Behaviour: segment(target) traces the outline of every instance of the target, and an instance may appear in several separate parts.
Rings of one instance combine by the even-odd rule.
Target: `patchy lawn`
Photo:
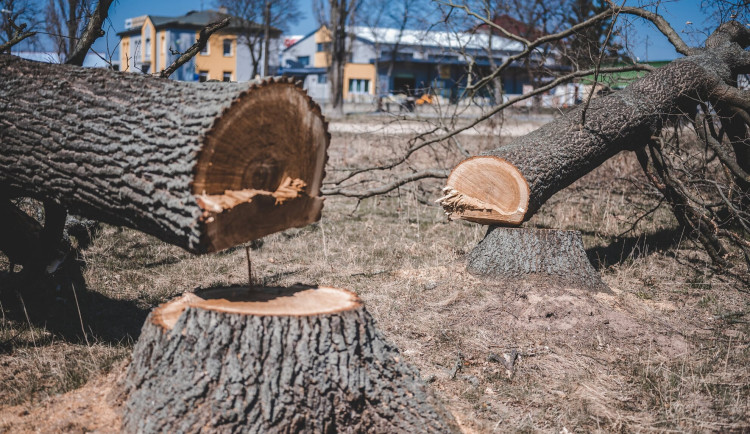
[[[439,195],[441,181],[427,182],[357,203],[355,199],[329,197],[320,223],[266,237],[251,252],[255,278],[269,285],[290,285],[300,281],[356,290],[380,326],[469,432],[542,431],[750,431],[750,299],[747,273],[742,263],[729,274],[715,274],[701,250],[681,233],[666,205],[641,220],[637,219],[659,201],[644,188],[634,156],[622,154],[555,196],[527,226],[581,230],[587,252],[614,294],[593,294],[573,288],[553,288],[542,283],[486,281],[465,273],[463,259],[482,237],[485,229],[475,224],[447,221],[440,208],[430,203]],[[115,430],[120,421],[106,399],[122,370],[149,309],[188,290],[247,282],[247,267],[244,248],[198,257],[129,229],[103,226],[91,245],[81,252],[81,266],[56,285],[43,282],[29,287],[8,274],[7,260],[1,259],[0,298],[0,432]],[[334,132],[328,173],[334,179],[338,168],[364,164],[398,152],[407,144],[407,136],[349,132]],[[461,155],[448,147],[444,153],[426,153],[418,164],[453,164]],[[460,144],[473,153],[497,144],[495,137],[463,136]],[[512,371],[502,361],[514,352],[519,354]]]

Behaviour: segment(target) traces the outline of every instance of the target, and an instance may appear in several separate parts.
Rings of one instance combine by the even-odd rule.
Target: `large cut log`
[[[528,219],[552,196],[621,151],[644,146],[670,116],[686,111],[693,112],[699,101],[711,101],[727,95],[729,83],[735,83],[738,74],[750,72],[750,58],[744,48],[750,45],[750,34],[740,23],[730,22],[725,24],[706,41],[706,48],[692,50],[692,54],[660,68],[618,92],[591,101],[589,106],[581,105],[552,122],[509,144],[463,161],[450,174],[440,202],[450,217],[484,224],[517,225]]]
[[[0,197],[28,196],[56,201],[72,212],[109,223],[132,227],[196,253],[216,251],[284,229],[306,225],[319,219],[323,201],[319,196],[330,137],[319,108],[299,87],[283,78],[247,83],[187,83],[113,71],[38,63],[3,54],[0,59]]]
[[[126,432],[455,432],[454,419],[429,392],[415,369],[406,364],[395,347],[386,341],[356,295],[346,290],[297,286],[290,288],[233,288],[215,289],[185,295],[154,310],[146,321],[121,387],[119,399],[123,400],[123,426]]]

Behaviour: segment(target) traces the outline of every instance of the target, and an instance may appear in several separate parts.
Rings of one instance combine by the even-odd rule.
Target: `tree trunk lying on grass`
[[[535,280],[546,285],[555,286],[574,287],[597,292],[612,292],[602,280],[599,274],[592,266],[585,252],[580,232],[544,229],[491,227],[485,237],[469,254],[467,262],[467,271],[474,275],[501,278],[506,282],[517,280],[529,281]]]
[[[750,32],[739,23],[729,22],[721,26],[706,42],[706,48],[692,50],[690,55],[660,68],[618,92],[591,100],[589,107],[582,105],[543,127],[502,147],[463,161],[453,170],[446,183],[445,194],[439,201],[450,217],[486,224],[518,225],[527,220],[552,196],[621,151],[640,148],[647,144],[670,116],[685,112],[692,113],[700,101],[733,100],[736,106],[750,107],[749,96],[728,84],[736,83],[737,75],[750,72],[750,53],[744,50],[750,43]],[[750,170],[750,161],[741,161],[742,152],[737,152],[737,164]]]
[[[404,363],[396,348],[385,341],[357,296],[345,289],[298,287],[288,288],[232,288],[207,290],[196,294],[187,294],[154,310],[145,323],[123,383],[123,427],[129,432],[409,432],[456,432],[453,419],[426,389],[415,369]]]
[[[186,83],[106,70],[38,63],[3,54],[0,59],[0,142],[0,198],[28,196],[57,202],[69,211],[109,223],[135,228],[196,253],[217,251],[290,227],[300,227],[319,219],[323,202],[319,195],[330,136],[319,108],[301,89],[285,79],[246,83]]]

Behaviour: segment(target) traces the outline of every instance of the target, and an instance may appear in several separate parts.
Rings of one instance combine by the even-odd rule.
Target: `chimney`
[[[227,14],[228,12],[227,7],[225,6],[221,6],[218,8],[218,12],[222,14]]]

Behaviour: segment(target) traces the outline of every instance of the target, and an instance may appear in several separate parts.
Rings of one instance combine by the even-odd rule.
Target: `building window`
[[[327,74],[323,73],[324,74],[318,74],[318,83],[325,83],[327,80]]]
[[[141,72],[144,74],[149,74],[150,70],[150,64],[144,63],[145,64],[141,64]]]
[[[227,71],[223,72],[223,77],[222,81],[224,82],[228,82],[232,81],[232,73],[230,72],[225,72]]]
[[[330,42],[326,42],[328,43],[318,43],[317,46],[317,52],[321,52],[328,51],[330,47]]]
[[[209,79],[209,75],[208,71],[199,71],[198,74],[198,81],[201,82],[205,82]]]
[[[310,62],[310,56],[300,56],[297,58],[297,62],[302,66],[309,66]]]
[[[360,94],[365,94],[369,93],[369,86],[370,80],[362,79],[350,79],[349,82],[349,90],[348,88],[349,93]]]
[[[143,33],[145,38],[144,49],[144,59],[150,59],[151,55],[151,42],[150,35],[151,31],[150,27],[147,23],[143,28]]]
[[[228,57],[232,56],[232,40],[230,39],[224,39],[223,42],[223,56]]]
[[[210,41],[207,41],[206,45],[201,49],[200,54],[205,56],[210,54]]]

